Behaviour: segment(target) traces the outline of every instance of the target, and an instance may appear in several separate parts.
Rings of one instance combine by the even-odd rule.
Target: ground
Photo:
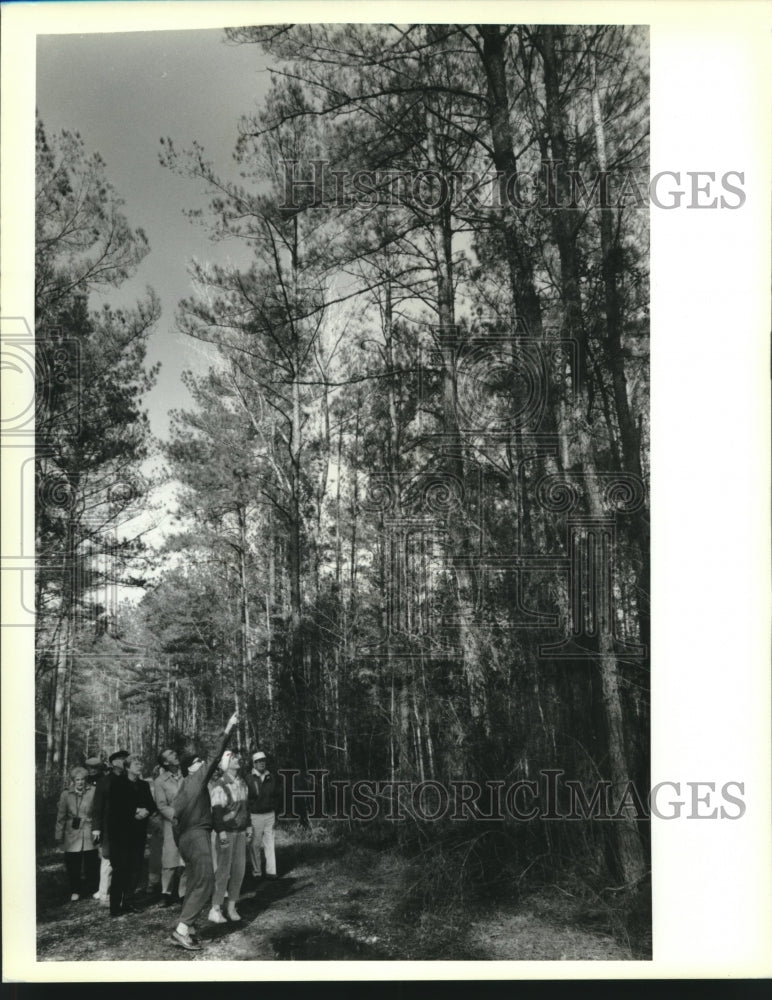
[[[631,960],[632,951],[606,932],[582,926],[558,890],[545,889],[515,905],[478,906],[439,914],[406,910],[402,904],[410,888],[411,873],[407,862],[395,851],[352,846],[319,830],[308,832],[277,830],[277,861],[281,877],[275,881],[247,878],[239,907],[241,924],[214,925],[199,917],[198,930],[205,949],[197,954],[173,946],[169,938],[180,908],[164,908],[148,899],[135,914],[114,918],[93,899],[69,903],[61,855],[42,853],[37,875],[38,957],[44,961],[165,960],[207,961],[212,959],[236,961],[283,960],[519,960]]]

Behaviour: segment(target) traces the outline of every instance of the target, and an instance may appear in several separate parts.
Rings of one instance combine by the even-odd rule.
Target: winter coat
[[[258,776],[257,772],[253,770],[246,778],[248,793],[248,808],[250,813],[257,814],[263,814],[272,812],[276,810],[280,792],[277,782],[271,772],[267,771],[262,779]]]
[[[226,773],[214,783],[210,791],[214,831],[219,832],[243,832],[249,827],[250,823],[247,807],[247,787],[245,781],[239,777],[230,777]]]
[[[156,804],[163,821],[163,835],[162,868],[174,868],[183,864],[173,834],[173,828],[174,810],[172,804],[184,780],[181,774],[175,775],[165,770],[155,779],[154,788]]]
[[[109,841],[108,818],[110,791],[114,782],[120,777],[111,771],[99,778],[95,786],[93,804],[92,829],[100,833],[100,847],[103,858],[109,859]]]
[[[88,785],[80,795],[72,789],[64,791],[59,799],[55,831],[55,840],[64,839],[64,851],[70,853],[90,851],[95,849],[92,838],[92,814],[94,795],[94,788]]]
[[[135,817],[136,808],[145,808],[149,815],[156,812],[156,807],[147,782],[140,779],[133,781],[129,779],[128,774],[116,777],[110,788],[107,816],[107,825],[111,849],[120,844],[124,849],[144,841],[147,833],[148,817],[140,820]]]
[[[213,828],[212,812],[208,786],[227,745],[230,734],[223,732],[218,750],[208,765],[203,765],[197,770],[186,775],[172,804],[174,815],[173,830],[176,844],[183,833],[198,829],[209,831]]]

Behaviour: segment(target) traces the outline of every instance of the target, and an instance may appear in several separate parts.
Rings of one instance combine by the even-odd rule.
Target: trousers
[[[139,882],[144,855],[144,837],[140,840],[129,840],[111,844],[110,850],[112,873],[109,895],[111,912],[118,913],[127,903],[136,890]]]
[[[151,820],[149,842],[148,879],[148,886],[157,886],[162,880],[162,865],[163,831],[161,821],[157,819],[155,821]]]
[[[161,872],[161,891],[165,894],[171,894],[173,890],[174,879],[177,872],[181,873],[178,886],[178,893],[181,898],[186,894],[187,882],[186,870],[184,866],[177,866],[175,867],[163,868]]]
[[[251,858],[254,871],[259,874],[261,869],[260,860],[260,850],[262,846],[265,857],[266,869],[266,875],[276,875],[276,867],[274,837],[275,812],[251,814],[253,834],[251,844]]]
[[[110,860],[106,856],[101,856],[99,876],[99,894],[101,899],[105,900],[108,898],[111,879],[112,866]]]
[[[90,895],[96,891],[99,879],[99,872],[98,851],[94,850],[79,852],[65,852],[64,860],[68,878],[70,893],[79,893],[83,892]],[[84,885],[81,890],[81,870],[83,869]]]
[[[221,906],[227,891],[230,903],[236,904],[239,898],[244,877],[246,864],[246,831],[228,832],[228,843],[223,846],[216,838],[217,863],[212,901],[212,906]]]
[[[210,830],[198,827],[180,834],[178,847],[186,868],[187,883],[180,921],[188,925],[194,922],[201,911],[210,901],[214,887],[214,876],[212,862]]]

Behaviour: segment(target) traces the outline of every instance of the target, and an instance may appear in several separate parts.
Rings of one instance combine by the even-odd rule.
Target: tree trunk
[[[617,277],[621,263],[620,258],[621,248],[614,236],[613,209],[609,207],[601,207],[600,214],[601,258],[606,314],[606,356],[612,376],[613,392],[625,470],[641,477],[640,445],[636,426],[630,410],[622,344],[622,323],[619,291]],[[607,185],[607,161],[605,135],[598,86],[595,54],[591,51],[589,56],[592,80],[592,112],[596,151],[600,176],[600,191]]]
[[[478,25],[477,29],[483,41],[482,60],[486,78],[488,119],[491,132],[493,163],[497,172],[499,187],[499,207],[510,282],[516,314],[523,320],[531,337],[540,337],[542,329],[541,306],[535,283],[530,249],[518,231],[518,224],[513,199],[517,192],[511,190],[517,176],[517,163],[510,119],[508,78],[506,66],[506,51],[508,31],[497,25]]]
[[[572,426],[564,428],[565,435],[577,445],[574,467],[579,466],[583,470],[589,514],[594,519],[606,518],[595,455],[595,445],[590,432],[587,382],[584,361],[587,345],[579,283],[579,267],[574,224],[569,208],[550,211],[550,218],[561,265],[561,294],[564,306],[566,331],[579,342],[579,382],[570,414]],[[615,808],[631,776],[624,740],[623,710],[619,687],[619,665],[614,652],[611,630],[601,628],[599,656],[613,801]],[[567,166],[567,144],[564,136],[556,45],[558,28],[546,24],[540,31],[542,47],[547,112],[545,124],[549,135],[553,158]],[[613,825],[623,878],[628,883],[639,881],[647,867],[635,820],[627,815]],[[567,180],[565,169],[562,173],[565,184]]]
[[[255,730],[255,741],[260,742],[257,730],[257,719],[254,701],[249,695],[252,684],[252,668],[250,660],[249,637],[250,626],[248,593],[247,556],[246,508],[239,503],[236,509],[239,537],[239,589],[241,656],[241,686],[243,693],[243,703]],[[247,719],[242,719],[237,729],[237,746],[240,752],[247,738]]]

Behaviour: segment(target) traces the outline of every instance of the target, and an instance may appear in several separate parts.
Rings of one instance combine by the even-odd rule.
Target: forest
[[[232,248],[230,264],[190,261],[190,295],[164,320],[201,348],[182,376],[192,404],[173,411],[168,438],[153,437],[143,400],[158,375],[146,352],[162,316],[152,290],[131,308],[103,304],[149,253],[148,237],[127,218],[105,161],[74,131],[54,135],[37,122],[35,295],[38,381],[36,484],[36,754],[39,843],[50,837],[47,806],[73,763],[123,746],[143,756],[150,771],[162,746],[211,745],[234,707],[240,715],[236,746],[265,749],[297,790],[320,786],[320,796],[298,798],[301,827],[333,826],[345,844],[369,843],[421,859],[420,905],[516,897],[527,884],[574,878],[632,919],[642,941],[649,920],[649,537],[648,30],[631,26],[290,24],[225,29],[227,44],[256,47],[271,59],[269,94],[252,109],[229,109],[239,121],[238,184],[218,174],[202,145],[162,137],[159,160],[192,195],[206,193],[210,208],[190,211],[191,223]],[[511,809],[486,820],[495,790],[517,786],[538,800],[546,780],[549,802],[527,821]],[[454,782],[483,790],[478,805],[432,819],[435,801]],[[351,808],[350,789],[360,781],[376,783],[376,816]],[[400,785],[423,788],[421,809],[408,793],[400,820],[388,815]],[[160,503],[167,521],[162,543],[145,538]]]

